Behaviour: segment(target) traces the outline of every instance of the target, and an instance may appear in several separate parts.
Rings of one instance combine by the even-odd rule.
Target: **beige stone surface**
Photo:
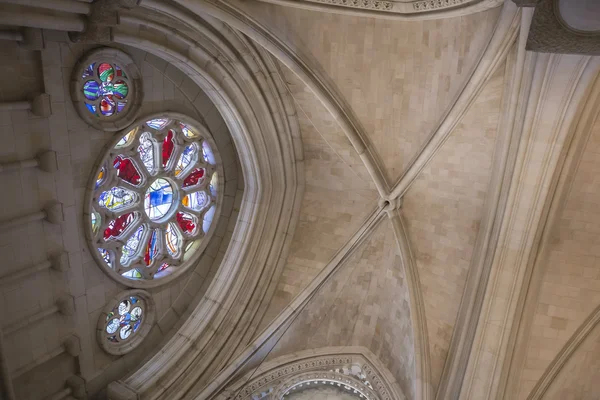
[[[315,97],[298,78],[289,71],[285,66],[281,65],[282,76],[290,86],[290,92],[295,100],[304,152],[305,178],[305,186],[299,221],[291,246],[289,255],[272,301],[262,323],[263,328],[314,278],[363,223],[369,213],[374,210],[378,195],[365,167],[351,145],[328,112],[318,102]]]
[[[320,70],[347,103],[358,118],[379,158],[390,185],[398,179],[409,163],[433,132],[465,83],[488,41],[499,13],[499,8],[467,16],[431,21],[394,21],[304,10],[255,2],[243,2],[239,5],[270,29],[279,39],[284,41],[295,51],[301,53],[311,66]]]
[[[368,239],[358,247],[351,257],[319,291],[286,332],[269,356],[271,358],[310,348],[317,348],[329,346],[363,346],[370,349],[390,371],[399,384],[408,399],[414,398],[414,358],[412,332],[408,295],[403,267],[397,249],[390,221],[384,219]]]
[[[495,145],[505,69],[501,66],[480,93],[475,102],[435,157],[411,187],[404,199],[403,210],[421,281],[429,338],[432,369],[432,383],[434,387],[438,384],[447,355],[470,264],[471,257],[478,233],[491,172],[491,165]]]
[[[527,353],[524,368],[520,377],[519,398],[526,398],[541,375],[570,337],[581,324],[600,303],[600,252],[599,239],[600,213],[598,206],[600,199],[600,182],[597,177],[600,170],[600,119],[594,125],[571,186],[560,218],[553,230],[552,237],[544,267],[545,271],[528,340]]]

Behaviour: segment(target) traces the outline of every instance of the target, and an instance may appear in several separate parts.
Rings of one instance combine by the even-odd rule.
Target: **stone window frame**
[[[166,285],[194,267],[204,252],[216,231],[222,211],[225,190],[224,167],[217,145],[208,127],[204,122],[180,113],[169,111],[149,114],[139,118],[132,124],[115,135],[113,139],[109,141],[101,152],[92,170],[86,189],[83,214],[84,214],[84,230],[89,251],[98,266],[111,278],[128,287],[143,289]],[[156,118],[169,118],[187,123],[197,129],[199,136],[210,144],[216,163],[215,167],[218,177],[216,208],[211,226],[208,232],[202,237],[200,245],[195,249],[193,255],[185,261],[169,274],[158,279],[132,279],[123,276],[107,265],[100,254],[95,239],[96,235],[93,231],[91,221],[93,206],[98,201],[93,198],[96,191],[96,180],[99,172],[104,166],[108,166],[114,157],[123,151],[114,148],[119,140],[137,126],[141,126],[144,122]],[[138,200],[143,204],[143,199]],[[143,168],[140,164],[139,168]]]
[[[71,98],[75,108],[79,115],[86,123],[95,128],[104,131],[113,132],[123,129],[132,123],[138,116],[143,100],[143,89],[142,76],[138,67],[130,56],[122,50],[108,47],[101,47],[93,50],[87,53],[79,60],[72,73],[71,84]],[[96,67],[103,62],[117,64],[123,71],[127,77],[123,79],[128,85],[127,104],[123,110],[110,116],[105,116],[99,117],[92,114],[85,104],[87,100],[83,92],[84,84],[91,79],[82,77],[83,72],[90,64],[95,63]]]

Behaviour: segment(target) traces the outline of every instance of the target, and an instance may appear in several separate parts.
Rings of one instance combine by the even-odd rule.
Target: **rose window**
[[[182,115],[177,118],[153,118],[136,125],[118,138],[111,146],[94,175],[93,188],[91,193],[89,222],[92,251],[103,266],[123,279],[131,281],[155,281],[183,270],[198,257],[201,248],[211,230],[218,206],[219,184],[218,166],[208,132],[201,124],[187,121]]]
[[[113,131],[125,128],[134,120],[141,105],[142,97],[142,83],[139,70],[131,58],[125,53],[120,50],[109,48],[103,48],[91,52],[83,58],[73,72],[71,94],[77,110],[82,119],[98,129]]]
[[[118,64],[102,62],[101,64],[93,63],[87,66],[81,78],[86,80],[82,89],[86,100],[85,105],[89,112],[97,116],[111,116],[115,114],[123,112],[127,104],[127,97],[129,90],[128,77]]]
[[[111,354],[119,355],[127,353],[137,347],[149,333],[156,319],[154,302],[149,294],[142,290],[127,290],[109,300],[103,311],[99,317],[97,327],[97,338],[100,345],[104,350]]]
[[[113,343],[119,343],[128,340],[131,336],[133,334],[137,333],[142,322],[144,312],[143,308],[143,304],[138,297],[130,296],[124,299],[107,315],[105,329],[106,339]]]

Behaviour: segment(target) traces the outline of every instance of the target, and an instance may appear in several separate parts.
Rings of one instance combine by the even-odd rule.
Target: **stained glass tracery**
[[[104,333],[107,341],[116,344],[129,340],[132,336],[138,332],[144,320],[145,309],[145,305],[141,298],[134,296],[129,296],[121,300],[107,315],[105,323]]]
[[[96,67],[96,63],[91,63],[85,67],[81,77],[84,81],[82,87],[83,94],[85,98],[85,105],[91,114],[100,117],[110,117],[123,112],[127,105],[128,100],[127,98],[130,91],[130,84],[127,76],[122,69],[117,63],[109,62],[102,62]]]
[[[102,168],[97,174],[93,207],[100,212],[92,214],[90,222],[100,260],[126,279],[153,279],[165,276],[176,270],[199,248],[198,244],[209,231],[216,210],[218,181],[216,167],[209,161],[214,161],[214,155],[207,142],[192,125],[168,118],[153,118],[129,130],[116,140],[109,161],[113,168]],[[111,71],[103,70],[106,76],[110,76]],[[113,70],[111,74],[118,76],[118,70]],[[211,157],[207,157],[207,148]]]

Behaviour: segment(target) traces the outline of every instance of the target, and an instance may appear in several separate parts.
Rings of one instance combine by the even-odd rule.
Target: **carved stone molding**
[[[470,14],[499,6],[504,2],[500,0],[427,0],[409,1],[387,0],[260,0],[267,2],[285,6],[323,11],[387,18],[412,19],[430,19],[443,18]]]
[[[369,350],[361,347],[331,347],[321,349],[304,351],[279,357],[259,367],[258,371],[249,373],[237,379],[218,396],[220,400],[229,399],[238,400],[261,399],[265,398],[278,399],[289,393],[298,389],[301,384],[302,388],[318,386],[322,382],[345,385],[358,393],[367,400],[398,400],[404,397],[401,393],[397,393],[394,387],[394,383],[389,381],[389,371],[382,371],[382,365],[374,365],[377,361]]]

